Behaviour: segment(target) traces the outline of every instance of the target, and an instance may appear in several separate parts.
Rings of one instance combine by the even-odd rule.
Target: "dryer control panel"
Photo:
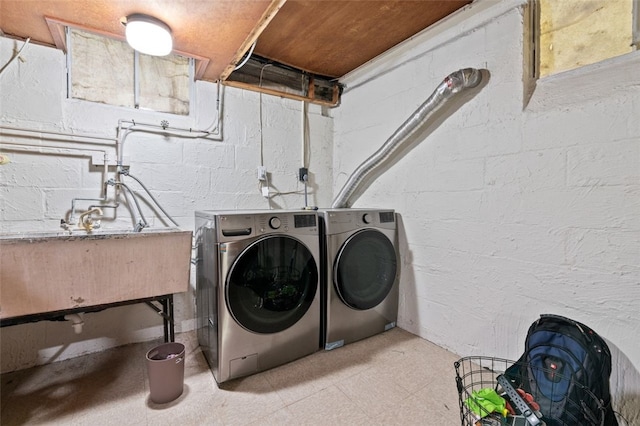
[[[356,211],[355,217],[355,221],[357,225],[374,226],[379,226],[385,224],[395,224],[395,215],[394,211],[368,211]]]
[[[396,219],[394,210],[360,209],[352,209],[333,209],[321,210],[325,223],[325,233],[333,234],[350,231],[359,228],[374,228],[396,230]]]

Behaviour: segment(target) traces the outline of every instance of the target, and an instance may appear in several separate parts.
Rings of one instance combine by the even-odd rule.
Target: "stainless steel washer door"
[[[366,229],[358,232],[349,237],[341,247],[336,258],[334,266],[334,285],[339,296],[345,304],[352,308],[360,310],[370,309],[381,303],[387,296],[391,290],[396,279],[397,265],[397,259],[394,247],[389,239],[382,233],[373,229]]]
[[[313,302],[318,286],[318,269],[312,253],[299,241],[293,237],[279,235],[262,238],[249,245],[236,259],[231,268],[226,283],[226,299],[228,308],[237,323],[246,329],[258,333],[277,333],[290,327],[303,317]]]

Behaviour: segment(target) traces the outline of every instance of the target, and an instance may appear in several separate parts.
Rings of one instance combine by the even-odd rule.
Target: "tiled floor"
[[[283,366],[245,378],[233,380],[218,387],[197,344],[194,333],[179,334],[176,340],[186,345],[184,394],[172,403],[158,405],[150,401],[145,356],[146,351],[160,342],[130,345],[53,364],[1,375],[1,424],[5,426],[33,424],[78,425],[413,425],[460,425],[460,420],[453,362],[459,357],[429,342],[397,328],[385,333],[329,352],[319,352]]]

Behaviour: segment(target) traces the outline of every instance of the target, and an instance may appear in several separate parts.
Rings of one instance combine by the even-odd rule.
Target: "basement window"
[[[533,0],[535,18],[533,23],[537,29],[536,39],[533,43],[537,46],[537,59],[534,64],[534,73],[536,77],[542,77],[574,69],[626,54],[638,49],[640,42],[640,2],[632,0]]]
[[[194,59],[173,53],[163,57],[145,55],[133,50],[126,42],[72,27],[66,27],[67,68],[68,98],[78,99],[118,106],[189,116],[190,94],[194,77]]]

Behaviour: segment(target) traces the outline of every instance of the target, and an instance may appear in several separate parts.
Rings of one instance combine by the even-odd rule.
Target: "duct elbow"
[[[482,80],[482,73],[479,69],[471,68],[463,68],[451,74],[445,79],[446,85],[450,88],[452,93],[457,93],[464,89],[473,88],[479,85]]]
[[[477,87],[481,83],[483,76],[481,70],[473,68],[466,68],[461,70],[464,75],[464,88],[470,88]]]

